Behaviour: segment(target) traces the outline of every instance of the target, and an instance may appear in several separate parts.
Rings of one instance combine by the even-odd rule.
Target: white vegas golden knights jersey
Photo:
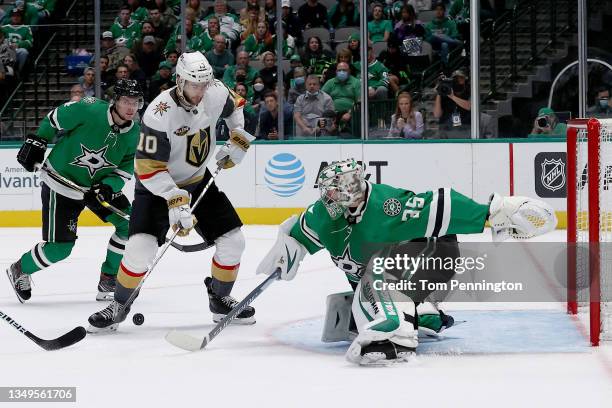
[[[191,192],[204,177],[206,165],[215,152],[215,127],[219,118],[223,118],[230,129],[244,126],[243,108],[245,100],[216,79],[206,90],[201,103],[189,111],[179,104],[176,87],[166,90],[156,97],[147,108],[143,116],[141,129],[142,131],[137,149],[135,164],[135,174],[137,175],[136,190],[148,190],[154,194],[168,199],[170,191],[178,186]]]

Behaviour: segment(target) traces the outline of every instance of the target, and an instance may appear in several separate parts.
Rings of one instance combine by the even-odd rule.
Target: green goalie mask
[[[342,160],[344,161],[333,162],[320,171],[317,181],[319,187],[321,199],[332,219],[336,219],[343,215],[347,208],[355,207],[364,200],[366,188],[363,170],[360,164],[353,159]]]

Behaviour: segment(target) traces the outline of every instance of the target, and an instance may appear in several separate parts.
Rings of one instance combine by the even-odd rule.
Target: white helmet
[[[201,52],[197,51],[196,52],[184,53],[179,57],[176,67],[177,85],[177,92],[180,102],[191,108],[191,104],[186,100],[183,92],[185,81],[188,81],[196,83],[211,83],[214,79],[213,69],[204,55]]]
[[[319,174],[317,181],[320,191],[321,199],[332,219],[336,219],[343,214],[347,208],[357,206],[365,197],[366,187],[365,178],[362,166],[353,158],[340,161],[335,161],[322,169]]]

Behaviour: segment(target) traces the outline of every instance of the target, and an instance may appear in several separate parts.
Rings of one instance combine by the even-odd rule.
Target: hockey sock
[[[107,251],[105,260],[101,267],[101,272],[108,275],[117,275],[119,268],[120,263],[123,256],[124,251],[127,240],[119,236],[116,231],[116,233],[112,235],[110,239],[107,247]]]
[[[212,289],[215,294],[222,297],[230,294],[237,276],[240,264],[233,265],[229,266],[218,263],[213,255],[211,268],[212,280]]]
[[[21,258],[22,271],[26,274],[32,274],[66,258],[70,255],[71,251],[74,246],[74,242],[40,242],[29,251],[23,254]]]
[[[117,283],[116,288],[114,294],[114,299],[120,303],[125,304],[129,298],[138,285],[142,279],[146,272],[147,271],[139,272],[131,271],[125,267],[125,265],[121,261],[117,277]]]

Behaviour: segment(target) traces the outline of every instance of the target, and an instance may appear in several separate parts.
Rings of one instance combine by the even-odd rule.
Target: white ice
[[[257,324],[253,326],[231,326],[216,338],[204,352],[188,353],[174,347],[163,339],[167,331],[176,328],[198,335],[206,334],[213,326],[202,281],[209,273],[212,252],[185,254],[170,249],[147,282],[133,310],[145,314],[145,325],[138,327],[127,320],[114,335],[89,336],[75,346],[56,352],[44,352],[15,330],[0,321],[0,386],[77,386],[77,404],[53,405],[75,407],[267,407],[409,407],[430,406],[451,407],[612,407],[612,349],[609,345],[591,349],[584,353],[420,356],[417,364],[380,368],[354,367],[339,355],[321,353],[290,347],[271,334],[296,321],[323,316],[326,295],[350,289],[342,273],[335,268],[324,252],[308,258],[293,282],[276,282],[255,301]],[[111,228],[80,228],[77,244],[70,259],[34,275],[33,298],[25,304],[19,304],[5,277],[0,276],[0,309],[42,338],[52,338],[86,322],[87,317],[106,305],[94,300],[101,261]],[[233,294],[240,299],[264,278],[255,275],[256,265],[274,241],[275,227],[246,226],[247,247]],[[41,230],[30,228],[0,229],[0,268],[4,269],[39,239]],[[547,236],[552,240],[563,240],[563,230]],[[484,240],[490,239],[484,234],[469,239]],[[563,309],[564,304],[546,306]],[[488,305],[472,305],[483,309]]]

